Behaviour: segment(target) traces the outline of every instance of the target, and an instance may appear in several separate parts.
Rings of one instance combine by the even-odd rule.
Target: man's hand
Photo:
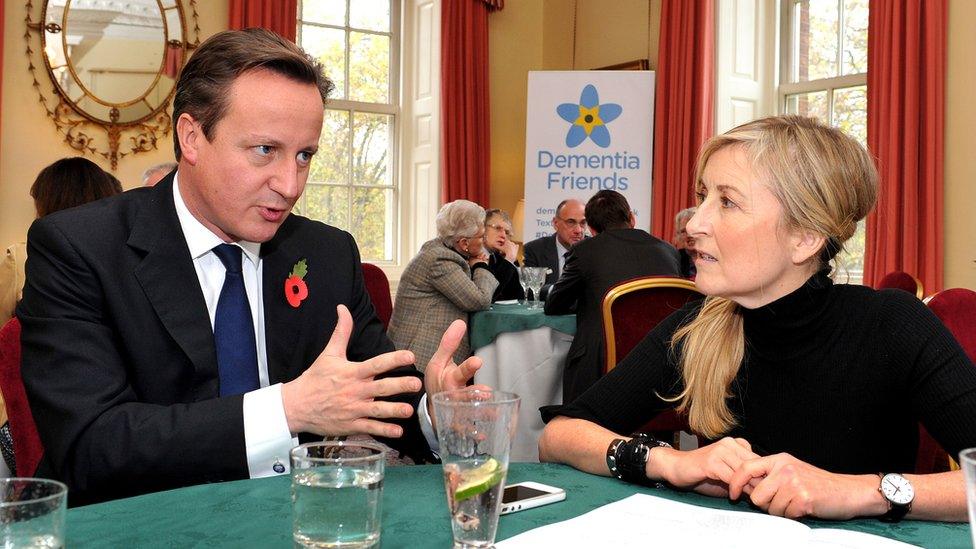
[[[467,260],[470,266],[472,267],[478,263],[487,263],[489,259],[487,252],[483,250],[477,255],[469,256]]]
[[[425,373],[425,383],[428,396],[427,403],[429,415],[433,423],[434,416],[430,396],[438,392],[464,388],[468,382],[482,365],[481,359],[473,356],[468,358],[459,365],[454,362],[453,355],[466,331],[466,323],[461,320],[455,320],[448,328],[443,335],[438,348],[428,364]]]
[[[421,381],[415,377],[394,377],[376,380],[375,376],[402,366],[413,364],[415,359],[411,351],[397,351],[383,354],[361,363],[349,362],[346,358],[346,351],[353,326],[351,315],[345,305],[338,305],[338,322],[328,344],[311,366],[296,379],[282,386],[282,400],[289,429],[292,433],[310,432],[325,436],[356,434],[362,433],[391,438],[402,436],[402,430],[400,426],[375,419],[392,418],[408,418],[415,413],[411,404],[381,401],[377,398],[403,393],[414,392],[421,390]]]

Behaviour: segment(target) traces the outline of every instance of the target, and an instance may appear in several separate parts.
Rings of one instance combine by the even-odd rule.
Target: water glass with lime
[[[511,442],[515,432],[520,397],[516,394],[490,390],[465,389],[434,394],[432,400],[442,462],[447,500],[455,548],[492,548],[496,533],[503,488],[508,466]]]

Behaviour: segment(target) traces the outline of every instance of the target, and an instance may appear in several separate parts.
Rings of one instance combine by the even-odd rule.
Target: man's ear
[[[794,233],[792,240],[792,257],[793,263],[799,265],[804,263],[819,253],[825,245],[827,239],[823,235],[811,232],[806,231]]]
[[[188,113],[184,112],[179,117],[176,124],[176,137],[179,141],[181,153],[181,157],[187,161],[190,165],[195,165],[198,159],[200,145],[206,138],[202,132],[202,128],[196,120]]]
[[[635,214],[632,212],[630,214],[629,224],[631,229],[635,228],[636,224],[636,218]]]

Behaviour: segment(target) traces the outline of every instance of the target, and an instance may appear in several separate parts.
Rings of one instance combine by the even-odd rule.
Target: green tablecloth
[[[68,510],[67,520],[67,547],[291,547],[291,511],[289,477],[277,477],[197,486]],[[533,528],[574,517],[637,492],[643,492],[711,508],[749,511],[746,504],[733,505],[726,500],[667,490],[648,489],[580,472],[566,466],[549,464],[512,464],[508,483],[530,480],[565,488],[568,494],[565,501],[501,517],[497,539],[502,540]],[[451,533],[440,465],[387,468],[383,497],[382,548],[447,548],[451,546]],[[873,519],[842,522],[804,521],[812,527],[845,528],[897,539],[925,547],[970,547],[969,524],[909,522],[886,524]]]
[[[501,304],[495,303],[490,310],[473,313],[470,320],[470,343],[471,349],[478,349],[491,343],[498,334],[505,332],[514,332],[535,329],[543,326],[547,326],[557,331],[571,335],[575,335],[576,329],[576,315],[563,315],[555,316],[545,315],[542,309],[529,309],[526,305],[514,304]]]

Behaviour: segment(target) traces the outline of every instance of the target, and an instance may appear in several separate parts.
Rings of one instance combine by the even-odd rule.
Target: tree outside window
[[[836,126],[867,146],[867,64],[868,0],[784,0],[785,17],[781,19],[785,27],[781,29],[783,62],[779,92],[782,112],[819,118],[823,122]],[[845,244],[846,249],[837,259],[840,282],[861,283],[863,278],[865,230],[863,220],[853,237]]]
[[[397,114],[399,47],[397,4],[394,0],[302,0],[299,8],[298,40],[304,50],[324,64],[326,75],[335,83],[336,88],[326,106],[324,126],[305,191],[296,207],[298,213],[349,231],[356,238],[363,260],[393,262],[396,251],[398,183],[396,175]]]

